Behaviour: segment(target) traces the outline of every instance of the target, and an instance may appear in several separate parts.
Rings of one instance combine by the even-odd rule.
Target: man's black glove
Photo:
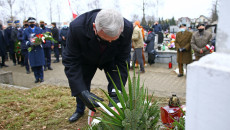
[[[179,48],[179,52],[183,52],[187,50],[184,48]]]
[[[87,90],[83,91],[78,95],[78,96],[89,109],[95,112],[97,111],[93,108],[98,107],[100,106],[96,103],[96,99],[97,99],[101,101],[105,101],[103,99],[96,96],[95,94],[91,93]]]

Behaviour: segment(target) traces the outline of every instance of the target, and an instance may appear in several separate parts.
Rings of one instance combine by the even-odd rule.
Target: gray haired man
[[[95,98],[101,99],[92,93],[90,91],[91,81],[97,69],[104,70],[108,80],[108,92],[111,98],[116,102],[119,102],[116,95],[111,81],[107,75],[109,73],[119,90],[121,90],[121,86],[117,68],[118,67],[120,71],[123,82],[125,85],[127,78],[127,60],[130,54],[131,46],[130,44],[133,30],[132,23],[127,20],[121,16],[121,14],[116,11],[112,10],[101,10],[97,9],[86,13],[79,16],[72,22],[70,24],[69,30],[66,42],[66,46],[63,53],[63,63],[65,67],[65,73],[68,79],[71,90],[72,96],[76,97],[77,105],[76,111],[69,119],[70,123],[76,121],[84,114],[85,105],[91,110],[95,111],[94,107],[100,106],[95,102]]]

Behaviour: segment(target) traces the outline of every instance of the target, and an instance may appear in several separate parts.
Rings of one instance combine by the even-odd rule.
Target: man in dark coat
[[[186,30],[186,24],[182,24],[180,27],[180,32],[177,33],[176,36],[175,44],[177,52],[177,59],[179,71],[178,77],[182,77],[184,73],[183,70],[183,64],[187,64],[186,65],[192,62],[192,58],[191,45],[192,33]]]
[[[45,71],[47,70],[48,67],[48,70],[53,70],[51,66],[51,51],[54,47],[54,42],[53,44],[50,40],[46,40],[46,41],[47,42],[43,43],[42,44],[44,50],[45,60],[44,72]],[[44,21],[40,21],[40,26],[42,30],[42,33],[46,33],[47,32],[51,33],[51,30],[49,28],[45,27],[45,25]]]
[[[15,45],[14,47],[14,43],[11,38],[12,28],[13,30],[12,23],[14,22],[10,21],[7,21],[8,25],[8,26],[4,31],[4,35],[6,42],[7,45],[9,49],[10,56],[13,61],[13,64],[16,65],[16,61],[14,49]]]
[[[59,39],[59,31],[56,26],[56,23],[54,22],[50,24],[52,25],[51,33],[52,31],[52,35],[54,39],[54,41],[55,39],[57,43],[54,43],[54,51],[56,59],[53,63],[58,63],[59,61],[59,41],[58,43]]]
[[[95,94],[90,93],[90,89],[91,81],[98,67],[101,71],[103,68],[105,73],[109,73],[119,90],[121,90],[121,86],[117,68],[118,67],[120,71],[123,83],[125,84],[127,79],[127,60],[129,57],[130,52],[131,44],[130,45],[133,29],[133,25],[129,21],[124,18],[117,12],[113,10],[101,10],[97,9],[86,13],[79,16],[72,22],[70,24],[69,30],[67,38],[66,47],[63,53],[63,63],[65,67],[65,73],[68,79],[71,90],[73,96],[77,97],[77,107],[76,111],[69,119],[70,122],[73,122],[79,119],[84,113],[85,105],[91,110],[95,111],[94,106],[98,107],[99,106],[95,101],[95,99],[91,96],[98,98]],[[108,86],[108,92],[111,98],[117,102],[117,97],[111,81],[106,74],[109,83]]]
[[[60,35],[61,39],[61,43],[62,47],[61,45],[62,49],[62,53],[66,45],[66,41],[67,35],[69,29],[68,24],[67,22],[64,22],[63,28],[61,30]]]
[[[25,30],[25,29],[29,27],[27,20],[24,20],[23,22],[23,26],[18,32],[18,36],[17,34],[18,39],[21,43],[21,49],[22,59],[24,59],[23,62],[25,63],[23,63],[26,69],[26,73],[29,74],[30,74],[30,68],[28,58],[28,45],[27,47],[26,43],[23,42],[23,34]]]
[[[154,34],[152,27],[150,30],[150,33],[149,33],[146,41],[144,42],[147,43],[146,50],[148,53],[148,62],[150,65],[155,63],[155,53],[154,49],[155,43],[155,32]]]
[[[14,22],[15,26],[12,30],[11,34],[11,38],[14,44],[14,51],[16,54],[16,59],[18,64],[21,64],[21,66],[24,66],[24,61],[23,60],[25,59],[19,57],[21,57],[21,51],[19,51],[19,50],[20,46],[21,45],[18,46],[18,45],[20,41],[19,41],[17,36],[20,29],[21,29],[20,26],[20,21],[19,20],[15,20]],[[17,47],[19,47],[19,48],[17,48]],[[22,60],[23,62],[21,62]],[[21,61],[20,60],[21,58]]]
[[[5,60],[6,48],[6,42],[4,37],[2,28],[2,24],[0,24],[0,55],[2,59],[2,62],[0,64],[0,68],[4,66],[5,67],[9,67],[5,64]]]
[[[159,22],[155,22],[153,26],[151,27],[154,28],[154,31],[157,35],[159,31],[160,33],[162,30],[162,28],[160,24],[157,23]]]
[[[24,32],[23,38],[23,42],[26,43],[27,46],[30,47],[28,55],[30,64],[34,73],[35,79],[35,83],[42,82],[44,82],[43,69],[43,67],[45,63],[44,52],[41,44],[35,44],[32,39],[37,35],[40,34],[42,34],[42,30],[38,27],[35,26],[36,19],[31,17],[28,20],[29,24],[30,22],[30,27],[27,28]]]

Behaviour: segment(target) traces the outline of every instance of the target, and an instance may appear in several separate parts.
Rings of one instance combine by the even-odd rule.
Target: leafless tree
[[[137,14],[133,14],[135,15],[132,15],[132,22],[137,21],[139,21],[139,16]]]
[[[215,3],[214,1],[211,13],[211,17],[212,21],[213,22],[218,20],[218,12],[219,0],[215,0]]]
[[[53,14],[52,6],[53,0],[50,0],[49,3],[49,8],[50,18],[50,22],[52,22],[52,12]]]
[[[90,0],[88,3],[88,8],[89,10],[96,9],[100,8],[100,1],[98,0]]]
[[[12,21],[13,19],[13,5],[15,2],[15,0],[7,0],[7,2],[10,8],[10,15]]]
[[[146,15],[146,20],[148,25],[150,26],[154,24],[155,20],[155,18],[152,14],[152,16],[148,15],[147,17]]]

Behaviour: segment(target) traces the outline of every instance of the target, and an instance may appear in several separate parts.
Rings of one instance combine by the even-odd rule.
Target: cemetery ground
[[[34,77],[33,73],[29,74],[25,74],[25,68],[18,65],[14,67],[11,62],[5,62],[11,67],[3,68],[0,70],[9,71],[13,72],[14,85],[28,88],[32,88],[30,89],[24,90],[12,88],[4,87],[4,85],[0,85],[0,121],[0,129],[70,129],[83,128],[87,125],[88,109],[86,109],[84,116],[78,121],[74,123],[69,123],[68,118],[72,115],[75,110],[76,106],[75,98],[71,97],[71,93],[68,85],[68,81],[64,73],[64,66],[60,63],[52,64],[53,70],[44,72],[45,82],[40,84],[34,84]],[[150,94],[154,93],[154,100],[158,100],[159,108],[168,104],[168,98],[173,94],[171,93],[176,93],[181,100],[184,105],[185,101],[186,76],[178,78],[176,73],[174,71],[176,67],[174,64],[173,69],[168,69],[168,64],[160,64],[158,63],[151,66],[148,65],[146,68],[146,73],[141,75],[141,83],[145,82],[144,83],[145,87],[148,88]],[[98,69],[92,81],[92,92],[101,97],[108,103],[107,99],[103,93],[99,88],[107,90],[107,81],[104,72]],[[96,116],[100,116],[100,112],[96,112]],[[130,71],[131,77],[134,71]]]

